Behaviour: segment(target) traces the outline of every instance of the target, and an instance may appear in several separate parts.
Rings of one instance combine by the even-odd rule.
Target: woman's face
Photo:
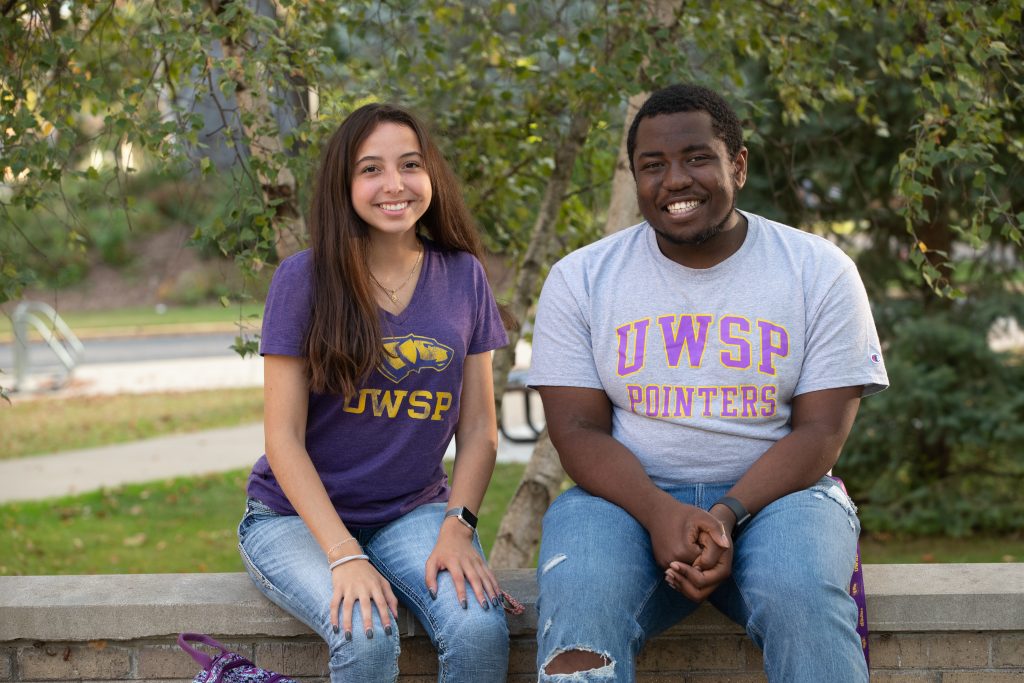
[[[375,230],[390,234],[401,234],[413,228],[429,207],[432,196],[431,181],[425,168],[423,154],[415,132],[407,126],[392,122],[381,122],[358,147],[351,186],[351,200],[357,214]]]

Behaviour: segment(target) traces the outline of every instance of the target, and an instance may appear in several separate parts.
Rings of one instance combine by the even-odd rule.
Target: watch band
[[[733,539],[737,537],[752,517],[743,504],[738,500],[728,496],[724,496],[717,501],[715,505],[721,504],[728,508],[734,514],[736,521],[733,527],[732,532]]]
[[[471,512],[465,507],[460,507],[447,510],[443,518],[455,517],[463,524],[472,530],[476,530],[478,519],[476,515]]]

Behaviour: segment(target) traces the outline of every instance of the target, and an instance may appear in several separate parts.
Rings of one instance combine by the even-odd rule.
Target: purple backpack
[[[178,638],[178,644],[187,653],[204,669],[193,679],[193,683],[296,683],[293,679],[261,668],[239,654],[231,651],[209,636],[195,633],[181,633]],[[199,643],[220,651],[216,656],[211,656],[189,644],[190,642]]]

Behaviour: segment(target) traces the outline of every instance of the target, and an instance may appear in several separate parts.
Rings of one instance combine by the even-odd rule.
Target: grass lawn
[[[123,487],[55,500],[1,505],[0,513],[0,575],[29,575],[244,571],[236,549],[235,529],[243,510],[247,469],[222,474]],[[519,464],[499,464],[480,513],[479,532],[485,550],[491,547],[504,510],[512,496],[525,467]]]
[[[263,400],[262,388],[250,388],[189,392],[87,397],[64,399],[13,400],[10,404],[0,401],[0,432],[3,436],[0,460],[132,441],[173,433],[184,433],[206,429],[239,425],[262,420]]]
[[[1024,536],[1019,534],[1005,537],[974,537],[961,539],[944,537],[895,538],[888,536],[866,536],[861,539],[862,561],[866,563],[962,563],[985,562],[1024,562]]]
[[[240,320],[246,324],[249,331],[258,332],[263,309],[262,303],[249,303],[241,306],[235,305],[225,307],[217,304],[200,306],[179,307],[175,306],[167,307],[162,313],[151,307],[130,308],[98,311],[61,311],[58,307],[58,312],[76,335],[82,338],[131,334],[164,333],[180,330],[187,330],[195,332],[235,331]],[[0,342],[8,342],[12,336],[11,320],[6,316],[0,314]]]

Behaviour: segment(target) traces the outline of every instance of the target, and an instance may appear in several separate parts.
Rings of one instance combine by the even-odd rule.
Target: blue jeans
[[[240,552],[253,582],[268,598],[317,632],[328,644],[331,682],[396,681],[400,648],[397,628],[390,637],[385,635],[375,606],[373,610],[373,639],[367,639],[359,608],[353,609],[352,641],[345,641],[343,633],[334,633],[330,620],[331,576],[325,555],[300,517],[275,513],[259,501],[250,499],[238,530]],[[501,608],[484,610],[476,600],[468,599],[468,609],[463,609],[457,600],[454,583],[448,571],[439,573],[437,600],[430,599],[425,582],[425,563],[436,542],[446,505],[441,503],[423,505],[383,527],[353,531],[372,563],[390,583],[398,599],[417,616],[438,652],[439,670],[438,681],[456,683],[505,682],[508,662],[508,628]],[[474,539],[478,551],[482,553],[478,539]]]
[[[867,683],[868,674],[856,628],[858,609],[848,593],[860,526],[853,503],[831,479],[825,477],[811,488],[790,494],[770,504],[754,517],[736,541],[731,575],[708,600],[743,628],[762,651],[768,681],[791,683]],[[654,560],[648,532],[629,514],[618,506],[575,487],[562,494],[546,512],[538,564],[538,681],[612,681],[629,683],[635,680],[635,659],[646,641],[693,612],[699,606],[669,587]],[[603,655],[606,666],[574,674],[546,674],[543,667],[560,653],[579,649]],[[667,489],[679,501],[706,509],[731,488],[731,484],[692,484]]]

